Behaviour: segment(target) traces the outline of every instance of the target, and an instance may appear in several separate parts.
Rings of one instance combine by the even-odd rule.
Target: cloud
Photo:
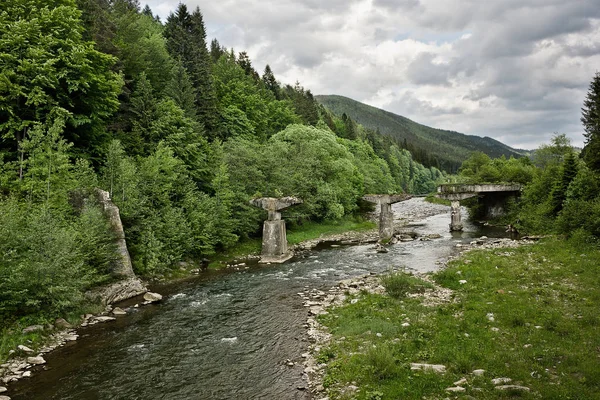
[[[549,140],[554,132],[565,132],[577,146],[583,144],[580,109],[589,84],[600,63],[600,8],[595,0],[511,0],[495,1],[465,0],[281,0],[223,0],[216,2],[186,0],[189,9],[199,6],[204,15],[209,39],[215,37],[225,46],[247,51],[260,72],[268,62],[279,80],[292,84],[297,80],[316,94],[340,94],[383,108],[430,126],[496,138],[510,145],[531,148]],[[176,8],[178,0],[146,0],[151,8],[165,19],[168,11]]]

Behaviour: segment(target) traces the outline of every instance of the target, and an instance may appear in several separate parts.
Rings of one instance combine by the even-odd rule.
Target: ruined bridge
[[[483,205],[486,218],[492,218],[504,214],[507,201],[520,195],[521,185],[514,183],[507,184],[445,184],[438,187],[436,197],[452,201],[451,208],[452,206],[450,231],[461,231],[463,228],[461,220],[460,207],[460,201],[474,197],[478,197],[478,201]]]

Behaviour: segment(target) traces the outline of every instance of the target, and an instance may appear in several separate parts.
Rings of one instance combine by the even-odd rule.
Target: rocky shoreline
[[[29,326],[23,330],[24,334],[32,332],[41,332],[51,330],[57,330],[48,337],[44,346],[36,350],[34,350],[23,344],[17,346],[16,350],[11,350],[10,354],[14,356],[7,362],[0,365],[0,382],[4,385],[24,378],[28,378],[33,375],[35,367],[43,366],[46,362],[44,356],[54,350],[78,339],[77,329],[92,325],[114,321],[119,317],[129,314],[132,308],[137,308],[141,304],[137,304],[124,310],[118,307],[114,307],[109,304],[102,313],[95,315],[91,314],[81,315],[81,321],[78,326],[73,326],[65,320],[61,318],[57,319],[53,325],[44,326],[38,325]],[[150,292],[145,292],[141,306],[161,301],[163,297],[159,294]],[[8,390],[5,386],[0,386],[0,400],[10,400],[10,397],[5,395]]]
[[[385,294],[385,288],[381,285],[380,276],[374,273],[340,281],[338,285],[324,291],[313,289],[298,294],[304,301],[304,306],[308,308],[308,315],[305,327],[311,344],[306,352],[302,356],[304,360],[304,373],[310,390],[314,398],[320,400],[328,400],[323,383],[323,379],[327,365],[318,361],[319,351],[330,343],[332,337],[325,326],[321,325],[317,319],[319,315],[327,314],[329,309],[344,305],[349,296],[354,296],[364,292],[375,294]],[[506,248],[514,248],[535,243],[540,237],[526,237],[520,240],[504,239],[489,239],[484,236],[467,244],[456,244],[460,254],[447,259],[439,268],[444,268],[448,262],[474,250],[488,250]],[[426,289],[423,293],[411,294],[410,297],[422,297],[426,306],[435,306],[453,301],[453,291],[436,285],[428,274],[414,274],[433,285],[433,289]],[[358,387],[351,385],[346,389],[351,392],[357,391]],[[444,366],[437,366],[421,365],[414,368],[431,368]]]

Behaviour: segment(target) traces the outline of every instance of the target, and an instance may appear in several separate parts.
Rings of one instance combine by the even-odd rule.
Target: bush
[[[83,294],[89,287],[106,279],[115,254],[111,236],[98,208],[92,204],[84,208],[80,216],[68,220],[39,205],[20,202],[14,198],[0,201],[0,282],[0,316],[21,316],[29,314],[58,315],[78,307],[83,299]]]
[[[423,293],[428,288],[432,288],[431,284],[413,276],[405,273],[400,272],[398,273],[393,273],[386,275],[381,278],[381,282],[390,296],[396,298],[401,298],[405,297],[410,293]]]

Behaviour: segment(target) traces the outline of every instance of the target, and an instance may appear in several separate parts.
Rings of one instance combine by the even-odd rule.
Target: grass
[[[381,279],[382,284],[390,296],[398,299],[405,297],[410,293],[423,293],[428,288],[433,288],[433,285],[409,274],[400,272],[395,272],[383,276]]]
[[[435,194],[431,194],[425,197],[425,201],[426,201],[433,204],[439,204],[449,206],[451,205],[451,201],[449,200],[444,199],[436,197]]]
[[[585,399],[600,398],[600,315],[597,308],[600,303],[600,252],[597,245],[583,245],[559,239],[550,239],[537,245],[518,248],[471,252],[433,276],[437,284],[454,290],[455,301],[439,306],[424,306],[421,298],[405,297],[396,298],[386,295],[360,294],[360,301],[332,310],[319,318],[333,333],[332,344],[322,350],[321,357],[329,361],[324,383],[331,399],[400,399],[476,398],[493,399],[522,398],[527,399]],[[532,391],[506,393],[495,389],[490,380],[498,377],[512,378],[511,384],[527,386]],[[444,364],[448,371],[443,374],[409,370],[412,362]],[[455,395],[444,390],[463,377],[467,379],[464,393]],[[344,394],[343,389],[354,381],[360,389],[355,395]],[[471,372],[476,369],[485,369],[483,377],[475,377]],[[414,281],[409,287],[420,287]]]
[[[287,235],[288,243],[293,245],[304,241],[318,238],[324,235],[331,235],[338,234],[350,231],[364,231],[376,228],[377,224],[373,222],[365,220],[361,218],[356,218],[348,217],[348,218],[336,221],[306,222],[301,225],[294,226],[288,229]]]

